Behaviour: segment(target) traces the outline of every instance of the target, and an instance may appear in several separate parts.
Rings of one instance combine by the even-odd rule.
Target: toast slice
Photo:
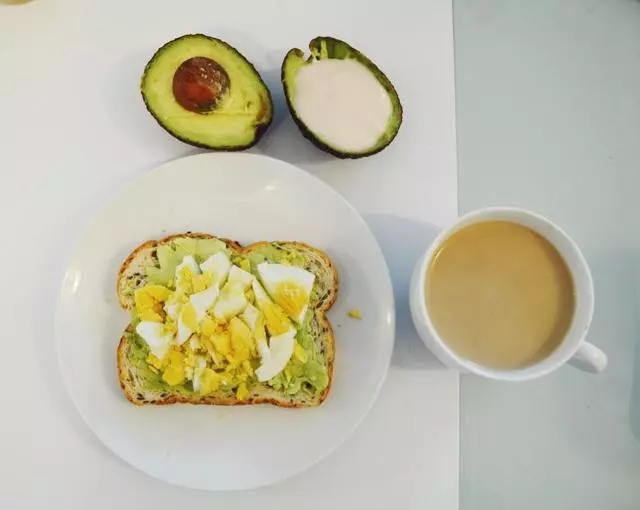
[[[243,247],[239,243],[207,234],[190,232],[183,234],[170,236],[157,241],[149,241],[139,246],[126,258],[119,271],[117,282],[117,292],[120,304],[125,310],[134,310],[134,292],[147,284],[147,273],[150,268],[158,266],[157,249],[160,245],[173,243],[187,238],[217,240],[224,243],[232,258],[237,255],[263,254],[267,261],[275,253],[285,256],[294,256],[301,267],[315,275],[315,281],[304,326],[313,340],[318,357],[327,371],[328,384],[320,394],[302,390],[290,395],[265,383],[253,382],[249,396],[241,400],[236,397],[233,390],[221,388],[207,395],[200,395],[183,386],[170,386],[163,384],[160,375],[149,368],[145,359],[149,349],[130,324],[124,332],[117,347],[117,362],[120,384],[127,399],[135,405],[166,405],[176,403],[215,405],[242,405],[268,403],[283,407],[311,407],[320,405],[326,398],[331,386],[335,354],[333,329],[325,314],[336,300],[338,289],[338,274],[328,255],[313,247],[299,242],[259,242]]]

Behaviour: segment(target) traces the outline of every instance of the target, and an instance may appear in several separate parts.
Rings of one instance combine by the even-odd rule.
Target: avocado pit
[[[222,96],[228,91],[230,84],[229,76],[223,67],[210,58],[197,56],[184,61],[175,72],[173,79],[173,93],[176,100],[186,110],[196,113],[205,114],[214,110]]]

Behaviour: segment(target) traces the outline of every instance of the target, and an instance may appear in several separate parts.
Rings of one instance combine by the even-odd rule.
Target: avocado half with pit
[[[141,82],[141,92],[147,109],[162,127],[172,135],[189,144],[205,148],[221,150],[242,150],[254,145],[270,126],[273,116],[273,105],[269,90],[252,64],[234,48],[222,40],[200,34],[181,36],[166,44],[157,51],[146,66]]]
[[[384,73],[368,58],[347,43],[331,37],[316,37],[309,43],[310,55],[307,59],[302,50],[295,48],[288,52],[282,65],[282,79],[286,100],[292,115],[303,135],[324,151],[342,158],[358,158],[372,155],[382,150],[390,144],[396,136],[402,122],[402,106],[394,86]]]

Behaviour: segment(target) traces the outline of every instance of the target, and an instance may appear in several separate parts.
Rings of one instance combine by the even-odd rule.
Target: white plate
[[[123,191],[94,221],[73,255],[64,279],[56,315],[56,333],[63,375],[76,406],[90,427],[107,446],[130,464],[157,478],[186,487],[211,490],[237,490],[269,485],[305,470],[331,452],[354,430],[370,409],[385,378],[392,353],[394,329],[394,304],[388,269],[374,237],[361,217],[337,192],[318,179],[287,163],[254,154],[200,154],[171,162],[147,174]],[[118,342],[129,315],[118,307],[115,289],[117,269],[128,253],[143,241],[189,230],[207,232],[247,243],[260,240],[303,240],[326,251],[337,265],[341,280],[338,300],[329,313],[336,335],[336,358],[333,385],[327,400],[320,408],[289,410],[266,405],[234,408],[180,405],[136,408],[125,400],[118,383],[115,358]],[[348,309],[359,308],[365,317],[361,321],[347,318]]]

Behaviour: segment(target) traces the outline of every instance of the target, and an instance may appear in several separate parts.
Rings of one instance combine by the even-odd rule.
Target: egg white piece
[[[285,333],[270,338],[270,345],[268,355],[262,359],[262,364],[255,371],[258,381],[263,382],[270,380],[281,372],[286,366],[294,352],[296,330],[293,328]]]
[[[189,343],[190,347],[194,350],[200,349],[201,347],[201,343],[199,337],[196,335],[192,335],[190,338]]]
[[[259,310],[256,307],[249,303],[243,312],[240,317],[252,331],[256,339],[258,353],[262,359],[266,358],[269,354],[269,349],[266,340],[266,334],[264,330],[264,325],[261,326],[262,330],[262,334],[258,335],[256,331],[256,326],[261,314]],[[261,289],[263,293],[265,291]]]
[[[255,327],[256,323],[261,315],[259,310],[254,306],[252,304],[248,304],[242,313],[240,318],[244,321],[252,331]]]
[[[308,306],[311,293],[315,279],[315,274],[298,267],[263,262],[257,268],[264,287],[274,301],[278,304],[277,293],[277,289],[280,284],[290,282],[301,288],[306,296],[306,302],[298,315],[290,317],[298,323],[303,322]]]
[[[183,258],[181,263],[177,265],[176,270],[176,287],[181,283],[182,279],[180,275],[180,271],[185,267],[189,267],[194,275],[200,274],[200,268],[196,262],[193,256],[188,255]]]
[[[269,357],[270,353],[269,347],[266,341],[266,339],[257,339],[256,342],[257,346],[257,350],[260,356],[262,362],[265,363],[267,358]]]
[[[147,321],[142,321],[137,325],[136,330],[137,334],[147,343],[151,352],[159,359],[163,359],[167,353],[173,341],[173,335],[165,333],[163,324],[157,322]]]
[[[220,295],[213,308],[212,315],[219,320],[226,319],[238,315],[245,309],[248,304],[244,291],[239,287],[234,286],[230,288],[225,287],[220,293]]]
[[[259,309],[262,310],[273,303],[271,299],[256,278],[252,282],[252,289],[254,293],[256,303]]]
[[[169,317],[175,321],[177,318],[179,312],[180,306],[180,304],[176,302],[174,303],[167,303],[169,302],[165,303],[164,309],[168,317]]]
[[[201,377],[206,367],[206,362],[205,358],[201,357],[197,357],[192,381],[193,385],[193,389],[197,392],[200,391],[201,385]]]
[[[212,275],[212,286],[221,287],[224,283],[229,273],[232,264],[228,256],[225,252],[221,251],[211,256],[199,266],[203,273],[207,273]]]
[[[193,332],[193,330],[186,325],[183,320],[182,315],[182,311],[180,311],[178,319],[178,329],[177,334],[175,338],[175,342],[177,345],[181,345],[189,339]]]
[[[190,301],[196,312],[197,323],[200,323],[205,316],[207,312],[214,304],[219,295],[220,291],[216,285],[213,285],[205,290],[190,296]]]
[[[244,293],[249,287],[254,279],[253,275],[232,264],[229,272],[227,281],[221,292],[213,308],[213,316],[217,319],[227,319],[243,312],[248,304],[248,302]]]
[[[232,287],[230,286],[241,288],[243,292],[247,290],[254,280],[254,276],[250,273],[245,271],[237,266],[233,265],[230,269],[227,282],[225,287]]]

